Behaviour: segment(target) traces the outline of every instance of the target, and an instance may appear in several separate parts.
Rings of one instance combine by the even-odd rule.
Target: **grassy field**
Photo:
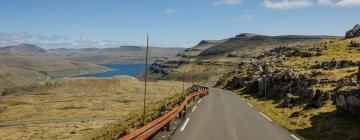
[[[354,140],[360,137],[360,120],[353,119],[349,119],[348,116],[344,116],[337,113],[335,105],[333,105],[332,101],[328,101],[325,105],[319,108],[311,108],[306,106],[306,101],[300,104],[294,105],[290,105],[291,107],[287,108],[287,106],[282,104],[282,99],[273,99],[265,101],[264,98],[259,98],[250,94],[246,94],[240,90],[236,92],[239,96],[243,98],[248,102],[253,105],[260,111],[266,114],[271,118],[282,126],[297,134],[300,138],[311,140],[321,140],[325,139],[330,140]]]
[[[143,91],[144,83],[132,77],[124,76],[103,79],[89,78],[66,78],[60,80],[50,87],[46,86],[33,91],[18,91],[9,95],[3,96],[0,100],[0,107],[1,113],[0,118],[0,122],[17,121],[50,120],[59,120],[73,118],[89,118],[109,116],[117,116],[119,117],[128,115],[129,113],[142,107]],[[95,121],[91,122],[79,122],[52,124],[30,125],[22,126],[0,127],[0,137],[4,137],[18,129],[23,131],[15,133],[18,135],[12,135],[10,139],[36,139],[40,138],[49,139],[69,139],[83,134],[100,127],[105,126],[104,124],[116,122],[114,121]],[[152,103],[157,102],[162,99],[171,97],[178,93],[182,93],[182,82],[168,81],[149,82],[148,90],[147,103]],[[46,131],[46,128],[54,127],[62,131]],[[187,88],[191,84],[185,84]],[[40,126],[44,128],[38,131]]]

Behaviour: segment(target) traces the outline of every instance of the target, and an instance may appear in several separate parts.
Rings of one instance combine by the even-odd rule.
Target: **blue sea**
[[[113,69],[115,70],[104,72],[91,74],[87,74],[75,76],[76,77],[110,77],[122,75],[127,75],[135,77],[140,74],[144,72],[145,64],[103,64],[102,66],[108,67]]]

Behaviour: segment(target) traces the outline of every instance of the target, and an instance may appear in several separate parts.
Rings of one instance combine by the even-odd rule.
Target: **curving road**
[[[209,95],[204,97],[197,102],[184,119],[184,120],[179,126],[171,139],[178,140],[299,140],[298,138],[277,124],[265,115],[258,111],[254,107],[242,100],[239,96],[235,95],[229,91],[211,88]]]

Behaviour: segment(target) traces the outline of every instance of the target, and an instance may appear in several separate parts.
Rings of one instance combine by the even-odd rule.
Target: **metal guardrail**
[[[164,115],[155,120],[136,130],[121,138],[119,139],[122,140],[131,140],[135,139],[139,140],[143,140],[147,139],[163,128],[166,125],[180,113],[186,108],[186,106],[191,99],[197,96],[207,95],[208,93],[208,89],[207,87],[199,86],[194,86],[193,85],[192,90],[196,90],[196,91],[188,95],[185,99],[179,106],[175,107]]]

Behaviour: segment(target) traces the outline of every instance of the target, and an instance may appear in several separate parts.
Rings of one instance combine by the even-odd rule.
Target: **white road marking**
[[[201,98],[200,101],[199,99],[197,103],[199,104],[202,100]]]
[[[240,98],[244,101],[246,100],[244,98]]]
[[[274,120],[272,120],[264,114],[261,112],[259,112],[259,113],[270,121],[272,122]]]
[[[194,106],[192,110],[193,113],[197,107],[198,106]]]
[[[180,131],[184,131],[184,130],[188,123],[190,119],[191,118],[187,118],[185,122],[181,128]]]
[[[254,106],[249,103],[246,103],[251,107],[252,107]]]
[[[290,134],[290,136],[296,140],[302,140],[298,138],[294,135],[294,134]]]

